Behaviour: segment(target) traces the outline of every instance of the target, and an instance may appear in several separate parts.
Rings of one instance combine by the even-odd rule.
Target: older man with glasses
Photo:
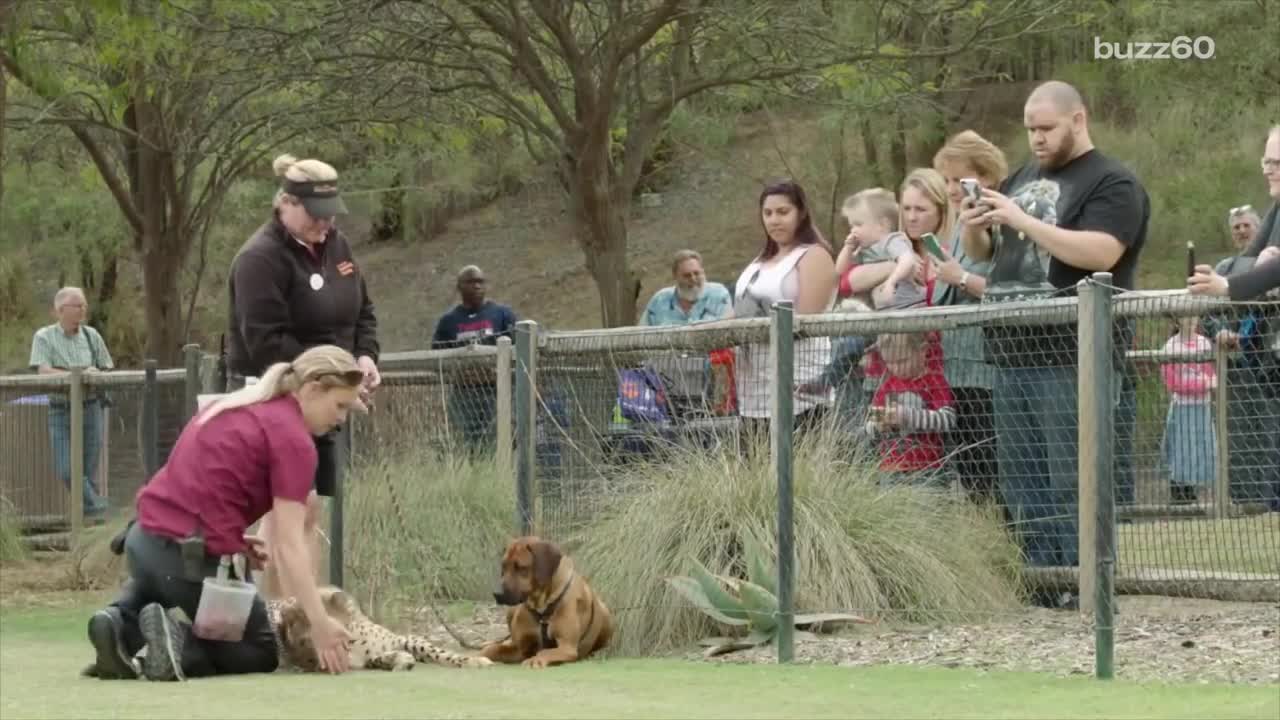
[[[99,332],[86,323],[88,308],[86,296],[79,287],[64,287],[55,294],[53,306],[56,322],[39,329],[33,336],[29,365],[40,374],[55,375],[68,373],[73,367],[85,368],[86,372],[110,371],[114,368],[112,358]],[[83,484],[84,514],[94,516],[100,515],[108,508],[107,500],[100,496],[94,480],[100,455],[105,397],[91,388],[85,397],[83,412],[83,477],[75,480]],[[51,395],[48,413],[48,424],[54,455],[55,471],[65,487],[70,488],[71,478],[70,405],[65,395]]]

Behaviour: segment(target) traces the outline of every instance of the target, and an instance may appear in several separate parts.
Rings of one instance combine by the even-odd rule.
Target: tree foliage
[[[430,68],[432,72],[418,76],[420,89],[501,119],[518,129],[533,154],[553,166],[566,194],[586,264],[598,287],[605,326],[633,324],[639,283],[628,267],[627,207],[665,126],[677,105],[708,91],[735,86],[761,86],[794,90],[797,80],[835,65],[898,64],[925,57],[942,58],[975,46],[1015,36],[1057,3],[1006,0],[987,3],[945,42],[928,48],[898,41],[905,18],[917,17],[898,2],[832,3],[755,0],[731,3],[708,0],[618,0],[604,4],[555,0],[512,2],[495,0],[389,0],[369,13],[376,30],[333,59],[355,57],[391,73]]]
[[[208,0],[168,0],[154,3],[131,0],[96,0],[90,3],[19,3],[0,58],[0,65],[30,92],[9,108],[10,123],[20,130],[50,124],[66,129],[82,147],[121,214],[142,268],[149,356],[166,363],[176,361],[185,338],[179,277],[192,250],[206,241],[229,187],[273,151],[308,137],[317,130],[363,119],[374,109],[332,102],[321,79],[293,74],[292,67],[305,67],[307,54],[323,43],[323,13],[296,19],[287,18],[275,4],[253,0],[231,3]],[[290,43],[282,43],[276,30],[288,21],[298,24]]]

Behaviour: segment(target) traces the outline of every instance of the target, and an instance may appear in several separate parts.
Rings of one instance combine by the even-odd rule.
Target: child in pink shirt
[[[1170,395],[1170,401],[1162,443],[1162,458],[1173,487],[1193,489],[1199,502],[1205,504],[1210,500],[1216,471],[1216,435],[1212,415],[1211,393],[1218,385],[1214,363],[1207,361],[1189,362],[1167,362],[1162,365],[1162,379]],[[1199,318],[1188,317],[1179,319],[1178,330],[1164,345],[1164,353],[1185,355],[1189,358],[1213,349],[1211,341],[1199,332]]]

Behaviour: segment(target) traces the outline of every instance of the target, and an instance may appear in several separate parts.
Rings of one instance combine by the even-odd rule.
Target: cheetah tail
[[[475,657],[459,654],[435,645],[424,637],[415,635],[406,635],[405,640],[406,648],[418,662],[435,664],[460,668],[477,666],[481,664],[478,660],[486,660],[482,657]]]

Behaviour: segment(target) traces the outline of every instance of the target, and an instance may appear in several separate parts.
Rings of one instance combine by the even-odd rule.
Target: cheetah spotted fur
[[[349,655],[351,669],[385,670],[390,671],[411,670],[419,662],[462,668],[486,667],[493,664],[487,657],[463,655],[438,647],[422,636],[397,634],[371,620],[359,608],[353,597],[339,588],[321,587],[320,594],[328,613],[343,622],[352,638]],[[267,603],[268,615],[277,637],[280,656],[280,666],[307,672],[319,672],[319,662],[310,633],[310,624],[300,604],[291,598],[286,600],[272,600]]]

